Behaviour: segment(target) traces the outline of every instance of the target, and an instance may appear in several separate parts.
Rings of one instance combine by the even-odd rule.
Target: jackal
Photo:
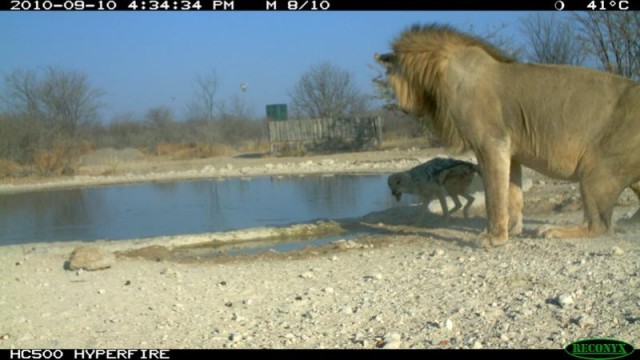
[[[392,174],[388,179],[388,185],[393,196],[399,201],[402,193],[419,195],[424,202],[425,210],[435,195],[440,201],[444,218],[448,222],[450,214],[460,209],[462,205],[458,197],[462,196],[468,201],[463,210],[465,218],[469,216],[468,211],[475,199],[469,192],[469,187],[473,180],[474,174],[479,172],[478,166],[469,162],[455,159],[438,157],[433,159],[406,171]],[[449,211],[446,201],[447,194],[451,197],[455,204],[454,208]]]

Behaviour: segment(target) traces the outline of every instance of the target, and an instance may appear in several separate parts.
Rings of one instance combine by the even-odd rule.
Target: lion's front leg
[[[523,206],[522,183],[522,167],[520,163],[514,160],[511,160],[510,172],[509,195],[509,233],[513,235],[519,235],[522,233],[523,225],[523,219],[522,210]]]
[[[477,157],[481,165],[485,191],[485,203],[488,220],[488,228],[480,240],[483,246],[491,245],[496,246],[504,245],[508,240],[509,216],[509,191],[510,157],[506,151],[499,151],[495,150],[490,152],[478,152]]]

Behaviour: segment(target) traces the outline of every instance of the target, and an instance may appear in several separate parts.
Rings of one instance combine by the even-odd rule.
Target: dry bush
[[[12,161],[4,159],[0,159],[0,178],[18,177],[22,175],[23,171],[22,167],[18,164]]]
[[[266,153],[270,151],[270,142],[267,140],[246,140],[238,145],[237,150],[241,152],[262,153]]]
[[[155,154],[159,156],[168,156],[173,159],[177,160],[181,160],[197,158],[206,158],[220,156],[231,155],[234,151],[229,146],[218,144],[199,143],[201,144],[194,143],[186,144],[161,143],[157,145]]]
[[[92,150],[91,144],[85,140],[77,144],[69,144],[65,142],[59,143],[52,148],[47,150],[42,150],[35,153],[33,157],[33,163],[38,173],[43,176],[48,176],[71,175],[75,172],[78,164],[78,160],[80,156]]]

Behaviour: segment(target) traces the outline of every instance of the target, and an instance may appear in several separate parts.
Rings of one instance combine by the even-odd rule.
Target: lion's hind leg
[[[640,199],[640,181],[636,183],[631,185],[630,187],[634,193],[635,193],[639,201]],[[634,222],[640,223],[640,209],[638,209],[635,213],[629,220],[630,221],[636,223]]]
[[[581,193],[584,211],[584,221],[581,225],[564,227],[554,226],[544,226],[539,229],[538,234],[547,238],[571,238],[594,237],[613,232],[612,215],[614,206],[617,198],[625,186],[620,184],[618,179],[612,177],[592,176],[583,180],[581,184]]]

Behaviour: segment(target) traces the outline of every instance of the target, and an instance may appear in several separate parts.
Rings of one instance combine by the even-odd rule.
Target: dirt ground
[[[0,256],[0,348],[540,348],[560,348],[583,337],[614,337],[640,347],[640,226],[621,223],[615,235],[591,239],[554,240],[538,238],[535,231],[540,225],[578,223],[582,218],[578,185],[551,179],[527,170],[524,235],[511,238],[507,246],[485,250],[474,242],[486,223],[483,205],[473,207],[469,220],[456,213],[448,225],[435,213],[421,219],[418,206],[399,206],[357,218],[271,229],[250,229],[228,233],[191,235],[94,243],[98,248],[117,255],[115,263],[106,270],[67,270],[70,253],[79,243],[32,244],[28,246],[3,246]],[[5,181],[0,186],[0,193],[135,182],[224,177],[321,173],[379,173],[404,170],[443,152],[439,149],[393,148],[382,151],[302,157],[271,157],[255,154],[186,161],[132,157],[82,164],[75,177]],[[326,233],[363,233],[367,234],[295,252],[204,258],[192,254],[202,243],[260,240]],[[618,200],[614,219],[628,218],[640,205],[634,195],[627,189]]]

